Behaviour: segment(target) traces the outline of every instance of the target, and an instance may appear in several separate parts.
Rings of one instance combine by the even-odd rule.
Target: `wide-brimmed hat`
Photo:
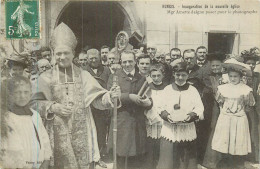
[[[210,53],[208,54],[207,55],[207,60],[209,61],[218,60],[222,62],[226,59],[226,55],[223,53]]]
[[[13,53],[7,58],[6,58],[8,61],[8,66],[11,67],[13,63],[19,64],[23,66],[24,67],[28,66],[26,64],[26,59],[25,55],[18,55],[14,53]]]
[[[223,67],[227,69],[229,72],[229,70],[233,70],[239,72],[240,72],[244,75],[248,76],[252,76],[252,71],[249,65],[243,63],[238,61],[234,58],[232,58],[227,60],[223,63]]]

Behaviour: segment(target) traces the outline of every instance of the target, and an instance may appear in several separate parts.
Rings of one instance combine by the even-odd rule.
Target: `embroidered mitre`
[[[51,38],[50,45],[53,50],[57,47],[60,46],[66,46],[72,49],[73,51],[76,48],[77,44],[77,40],[75,35],[71,29],[65,24],[63,22],[59,24],[54,30]]]

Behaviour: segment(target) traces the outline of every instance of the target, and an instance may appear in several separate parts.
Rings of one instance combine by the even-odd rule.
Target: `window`
[[[232,54],[234,50],[234,45],[236,34],[236,33],[218,33],[209,32],[208,35],[208,52],[211,53],[219,52],[227,54]]]

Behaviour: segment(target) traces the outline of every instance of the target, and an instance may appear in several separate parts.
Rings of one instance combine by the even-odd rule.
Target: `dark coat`
[[[253,93],[255,100],[255,106],[253,107],[248,107],[246,110],[248,118],[250,131],[252,147],[252,152],[249,156],[249,159],[253,161],[259,162],[259,152],[260,138],[259,140],[260,132],[260,121],[259,123],[260,117],[260,98],[259,91],[260,89],[258,88],[260,84],[260,75],[258,72],[254,72],[252,77],[247,80],[249,80],[247,85],[249,86],[253,89]]]
[[[83,67],[83,69],[88,71],[98,82],[102,87],[106,89],[107,88],[107,84],[109,77],[111,73],[108,67],[101,65],[99,66],[97,70],[97,74],[91,69],[89,65],[85,65],[87,66]]]
[[[207,60],[205,60],[205,61],[201,67],[203,67],[209,65],[209,61]],[[198,67],[199,66],[197,62],[199,61],[196,59],[195,63]]]
[[[145,81],[145,78],[143,77],[136,71],[134,76],[132,80],[127,76],[125,72],[121,69],[116,72],[118,79],[118,83],[121,89],[122,94],[120,98],[122,105],[118,110],[117,123],[117,155],[122,156],[134,156],[145,153],[146,128],[145,121],[144,108],[137,105],[132,102],[129,97],[129,94],[137,94],[140,89]],[[109,135],[108,148],[111,149],[113,148],[113,122],[111,122],[110,130]],[[111,88],[112,84],[113,75],[111,75],[108,82],[108,89]]]
[[[201,68],[197,65],[195,64],[193,68],[191,70],[190,68],[189,76],[187,80],[187,82],[194,86],[198,91],[201,95],[203,88],[203,84],[201,80],[201,72],[202,72],[204,68],[203,67]]]
[[[91,105],[91,108],[93,116],[96,126],[97,132],[97,136],[99,148],[102,154],[103,153],[104,153],[106,145],[106,138],[109,125],[110,118],[110,114],[109,111],[105,110],[99,110],[95,108],[95,107]],[[87,70],[97,81],[102,87],[106,89],[108,80],[111,73],[109,69],[105,66],[101,65],[97,68],[97,74],[93,71],[89,65],[86,65],[83,69]]]
[[[196,123],[197,128],[198,158],[199,162],[202,163],[204,158],[204,164],[205,162],[207,167],[209,167],[209,163],[210,157],[214,157],[215,155],[213,151],[212,149],[211,151],[211,143],[212,139],[211,134],[214,130],[218,117],[219,113],[219,109],[216,101],[215,100],[215,95],[217,90],[217,86],[221,83],[219,83],[222,76],[222,74],[215,74],[209,69],[208,69],[201,67],[200,70],[200,77],[199,75],[200,80],[203,85],[203,89],[201,94],[202,100],[204,107],[204,120]],[[209,157],[204,157],[205,155],[205,151]]]

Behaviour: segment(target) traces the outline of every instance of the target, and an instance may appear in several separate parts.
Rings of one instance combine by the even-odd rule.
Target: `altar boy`
[[[48,168],[50,158],[52,154],[48,135],[43,125],[42,120],[40,116],[37,111],[33,110],[30,106],[32,94],[30,81],[25,77],[21,76],[17,76],[8,80],[7,84],[1,86],[3,90],[1,92],[1,114],[4,122],[6,122],[1,125],[3,131],[4,129],[6,134],[2,138],[1,155],[0,162],[4,168]],[[3,88],[6,86],[7,90]]]

